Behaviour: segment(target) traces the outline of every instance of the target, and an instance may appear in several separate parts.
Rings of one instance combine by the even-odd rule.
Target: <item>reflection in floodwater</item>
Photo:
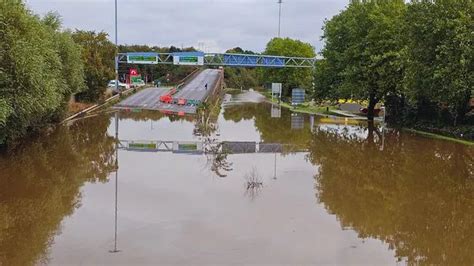
[[[215,173],[217,176],[222,178],[227,176],[226,172],[232,171],[232,163],[228,161],[228,155],[229,153],[222,148],[223,143],[216,143],[209,140],[205,140],[204,150],[206,155],[207,161],[208,166],[210,166],[211,171]]]
[[[256,167],[252,167],[251,171],[245,174],[245,178],[246,182],[245,187],[246,185],[246,190],[245,194],[252,200],[256,198],[263,187],[263,182],[261,177]]]
[[[118,237],[117,233],[118,231],[118,182],[119,164],[118,160],[119,160],[118,152],[119,148],[119,112],[115,112],[114,116],[115,128],[115,178],[114,211],[114,246],[113,250],[110,250],[111,253],[116,253],[120,251],[117,249]]]
[[[221,261],[238,261],[245,254],[249,259],[241,262],[261,262],[259,258],[278,259],[289,264],[318,262],[316,253],[330,260],[333,253],[349,262],[364,254],[364,245],[356,245],[345,237],[355,232],[368,243],[379,252],[387,247],[372,239],[380,239],[394,252],[387,255],[414,264],[474,265],[474,165],[474,149],[468,146],[426,138],[361,122],[328,117],[293,115],[290,110],[281,109],[280,118],[272,118],[271,106],[266,103],[224,107],[218,115],[203,112],[199,119],[191,117],[166,116],[158,112],[121,112],[115,121],[124,123],[118,136],[109,114],[78,121],[68,127],[61,127],[39,140],[34,140],[14,151],[0,156],[0,265],[35,265],[52,261],[60,264],[73,255],[80,259],[70,263],[93,262],[100,263],[107,261],[132,265],[138,253],[145,262],[166,258],[170,265],[188,255],[195,262],[211,263],[209,250],[217,247]],[[192,156],[170,152],[155,154],[128,152],[120,138],[159,139],[167,133],[166,140],[185,151],[202,148],[203,152]],[[91,215],[104,210],[95,205],[111,209],[112,202],[99,202],[105,198],[110,199],[115,192],[114,236],[112,240],[112,212],[97,218],[96,230],[89,229]],[[87,185],[89,201],[82,199],[81,193],[85,183],[106,182],[110,180],[110,186]],[[82,203],[88,211],[71,216]],[[155,122],[153,132],[145,132],[150,120]],[[303,243],[299,248],[288,247],[288,241]],[[212,172],[229,178],[221,179],[208,178]],[[151,148],[151,144],[135,143],[135,148]],[[70,216],[71,222],[61,229],[61,221]],[[64,238],[54,244],[62,230],[68,232]],[[182,136],[189,137],[187,142],[174,141]],[[252,251],[256,246],[262,247],[262,254]],[[210,171],[199,171],[206,162]],[[328,213],[335,215],[332,227]],[[327,233],[325,241],[318,239],[322,233]],[[106,237],[96,236],[98,231],[105,232]],[[113,256],[107,252],[125,250]],[[242,197],[249,197],[252,202],[242,201]],[[346,246],[356,247],[344,252]],[[235,228],[236,221],[244,226]],[[167,150],[174,151],[171,143]],[[185,159],[186,167],[180,167]],[[268,182],[277,176],[279,180]]]
[[[39,262],[48,263],[47,249],[53,242],[54,235],[61,231],[60,224],[64,217],[72,214],[75,208],[80,207],[81,197],[80,189],[85,182],[106,182],[108,174],[114,170],[114,139],[105,133],[109,124],[109,117],[98,117],[90,119],[79,121],[70,127],[61,127],[50,134],[40,139],[34,140],[11,152],[0,155],[0,265],[33,265]]]
[[[444,141],[439,141],[402,132],[378,127],[373,124],[334,118],[319,118],[310,121],[312,134],[307,131],[298,131],[288,130],[288,119],[293,128],[307,127],[300,117],[294,116],[287,110],[282,111],[282,121],[274,123],[266,113],[268,109],[254,104],[240,109],[225,109],[224,118],[236,121],[254,118],[256,127],[265,141],[276,141],[302,144],[309,148],[308,160],[319,167],[319,173],[315,176],[318,201],[324,204],[330,213],[336,214],[343,227],[356,230],[361,238],[374,237],[387,242],[400,260],[405,259],[410,263],[462,265],[474,265],[474,259],[474,151],[472,147]]]
[[[375,237],[387,242],[400,260],[405,259],[411,264],[474,265],[474,170],[473,161],[474,151],[471,147],[443,141],[436,141],[391,130],[383,136],[384,144],[378,131],[370,127],[332,128],[320,128],[315,131],[310,143],[309,160],[320,167],[319,173],[315,176],[318,200],[324,204],[330,213],[337,215],[343,227],[356,230],[361,238]]]
[[[293,113],[291,116],[291,129],[303,129],[304,127],[304,120],[305,116],[302,114],[297,113]]]

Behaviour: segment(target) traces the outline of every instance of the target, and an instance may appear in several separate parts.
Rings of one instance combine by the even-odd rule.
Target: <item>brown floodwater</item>
[[[60,127],[46,136],[23,144],[13,151],[0,155],[0,265],[42,265],[233,264],[349,264],[372,265],[417,264],[474,265],[474,149],[470,146],[429,138],[349,120],[296,114],[261,103],[257,104],[231,105],[196,118],[188,117],[166,116],[160,113],[135,111],[103,114]],[[127,143],[141,143],[160,141],[176,142],[203,143],[207,154],[165,151],[141,151],[127,149]]]

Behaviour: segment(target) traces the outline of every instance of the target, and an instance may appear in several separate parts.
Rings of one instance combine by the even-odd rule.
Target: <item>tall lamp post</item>
[[[281,33],[280,35],[281,31],[281,13],[282,5],[283,1],[282,0],[278,0],[279,8],[279,15],[278,30],[278,36],[280,39]]]
[[[118,28],[117,23],[118,25],[117,10],[117,0],[115,0],[115,52],[115,90],[116,92],[119,91],[118,88]]]
[[[115,206],[114,239],[114,249],[109,252],[116,253],[120,251],[117,248],[117,231],[118,197],[118,145],[119,141],[118,137],[119,115],[117,111],[115,114],[115,123],[116,151],[115,172],[116,170],[115,177]],[[115,0],[115,44],[116,48],[115,59],[115,88],[118,92],[118,41],[117,18],[117,0]]]

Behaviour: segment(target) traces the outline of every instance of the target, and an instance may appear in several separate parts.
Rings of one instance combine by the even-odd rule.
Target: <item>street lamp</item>
[[[115,90],[116,92],[119,91],[118,86],[118,32],[117,19],[118,21],[117,14],[117,0],[115,0],[115,49],[116,47],[115,52]],[[121,94],[120,92],[119,94]]]
[[[115,214],[114,219],[115,217],[114,224],[114,249],[109,252],[116,253],[120,251],[117,248],[117,237],[118,205],[118,145],[119,141],[118,137],[119,117],[118,111],[115,114],[115,134],[116,142],[115,146],[116,158],[115,165],[116,169],[115,178]],[[117,0],[115,0],[115,44],[116,48],[115,63],[115,88],[118,92],[118,48],[117,13]]]
[[[278,36],[280,39],[281,25],[281,10],[283,1],[282,0],[278,0],[279,8],[279,15],[278,30]]]

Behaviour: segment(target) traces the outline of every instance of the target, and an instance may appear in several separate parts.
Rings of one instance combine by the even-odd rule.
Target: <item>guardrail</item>
[[[124,91],[123,91],[119,94],[114,95],[106,99],[104,102],[96,104],[83,110],[76,113],[68,117],[59,123],[64,123],[69,121],[75,118],[85,115],[102,107],[108,104],[112,101],[118,99],[122,95],[127,95],[131,92],[135,91],[137,89],[135,88],[130,88]]]

